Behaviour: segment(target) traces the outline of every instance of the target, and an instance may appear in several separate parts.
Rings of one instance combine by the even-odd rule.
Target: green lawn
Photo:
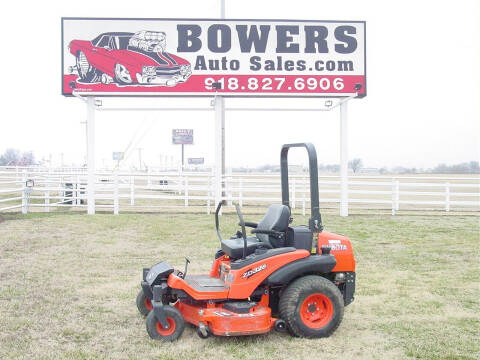
[[[273,332],[267,335],[235,338],[212,337],[206,340],[199,339],[193,328],[188,326],[179,341],[169,344],[151,341],[146,332],[144,319],[138,314],[135,304],[142,268],[165,258],[175,267],[183,267],[184,255],[191,259],[190,273],[207,272],[219,243],[214,230],[213,216],[194,214],[133,214],[88,216],[83,214],[59,213],[55,214],[4,215],[6,221],[0,222],[0,359],[290,359],[480,359],[480,339],[479,216],[419,216],[355,215],[345,219],[328,213],[323,217],[327,230],[349,235],[353,243],[357,261],[357,285],[356,300],[346,309],[342,325],[330,338],[313,340],[299,339]],[[236,215],[222,216],[222,230],[226,234],[235,232]],[[307,219],[297,216],[294,223],[305,223]],[[246,215],[246,220],[258,220],[258,215]]]

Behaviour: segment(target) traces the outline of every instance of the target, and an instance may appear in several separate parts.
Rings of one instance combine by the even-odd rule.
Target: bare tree
[[[349,166],[355,174],[363,165],[362,160],[359,158],[354,158],[349,162]]]
[[[0,156],[0,165],[3,166],[14,165],[12,166],[17,165],[21,157],[21,153],[18,149],[8,148],[2,156]]]
[[[35,157],[32,151],[28,151],[30,152],[24,152],[19,162],[19,165],[24,166],[28,166],[33,165],[37,162],[35,162]]]
[[[8,148],[3,155],[0,156],[0,166],[27,166],[35,164],[35,158],[33,152],[27,152],[21,153],[19,149]]]

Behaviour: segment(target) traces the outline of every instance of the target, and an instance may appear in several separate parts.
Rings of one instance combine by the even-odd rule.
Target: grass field
[[[183,255],[191,259],[190,272],[194,273],[207,272],[218,243],[213,225],[213,216],[193,214],[133,214],[89,216],[71,213],[52,214],[6,215],[0,226],[0,359],[295,359],[480,359],[480,280],[479,275],[480,241],[478,216],[419,216],[358,215],[343,219],[330,213],[323,216],[327,230],[349,235],[353,242],[357,261],[357,285],[356,300],[346,308],[344,319],[339,329],[330,338],[313,340],[299,339],[273,332],[262,336],[230,338],[213,337],[202,341],[188,325],[179,342],[164,344],[150,340],[146,332],[144,319],[138,314],[135,304],[142,268],[165,258],[175,267],[183,267]],[[236,218],[233,214],[221,217],[224,234],[234,233]],[[295,223],[306,223],[305,219],[297,215]],[[258,216],[247,215],[247,220],[257,220]]]

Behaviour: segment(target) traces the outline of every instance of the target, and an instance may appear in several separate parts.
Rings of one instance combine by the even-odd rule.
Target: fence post
[[[178,174],[177,190],[177,194],[180,195],[181,195],[181,191],[183,180],[182,176],[180,175],[180,171]]]
[[[446,186],[445,191],[445,211],[448,212],[450,211],[450,183],[448,182],[444,185]]]
[[[48,188],[44,190],[44,212],[49,212],[49,204],[50,200],[49,198],[50,194],[49,190],[47,190],[50,185],[48,181],[48,177],[46,177],[45,182],[45,188]]]
[[[232,191],[233,179],[230,177],[226,177],[225,180],[225,192],[228,199],[229,197],[228,204],[230,206],[232,206],[233,202],[232,199],[233,195]]]
[[[292,180],[292,208],[295,209],[296,207],[296,177],[293,177]]]
[[[239,179],[239,206],[242,207],[243,205],[243,179],[241,176]]]
[[[76,175],[75,182],[75,189],[74,194],[75,192],[75,198],[74,203],[75,205],[79,205],[81,204],[81,200],[80,199],[81,193],[80,188],[81,188],[80,184],[80,180],[79,175]]]
[[[45,190],[44,194],[45,202],[44,210],[45,212],[49,212],[50,208],[49,203],[50,205],[50,198],[49,200],[50,194],[49,190]],[[50,183],[46,183],[47,189]]]
[[[119,213],[119,185],[118,170],[115,170],[114,177],[114,201],[113,208],[114,206],[114,215],[118,215]]]
[[[399,184],[399,180],[396,180],[395,183],[395,210],[398,211],[399,209],[399,203],[400,193]]]
[[[210,175],[207,175],[207,214],[210,215],[211,210],[210,206],[211,207],[210,197],[211,195],[211,179]]]
[[[395,215],[396,208],[396,204],[395,201],[396,197],[395,190],[396,190],[395,183],[394,179],[392,179],[392,193],[391,197],[392,203],[392,215]]]
[[[130,180],[130,205],[133,206],[134,206],[135,202],[135,179],[134,175],[131,175]]]
[[[185,207],[188,207],[188,198],[189,194],[188,185],[188,178],[187,175],[184,179],[184,202]]]
[[[24,170],[22,174],[22,183],[23,187],[22,194],[22,214],[26,214],[28,213],[27,204],[27,197],[26,190],[27,192],[26,183],[26,171]]]

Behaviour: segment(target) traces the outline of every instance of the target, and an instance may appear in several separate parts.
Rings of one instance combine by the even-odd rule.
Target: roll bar
[[[311,205],[311,216],[309,220],[309,227],[312,232],[321,232],[323,229],[319,207],[318,171],[317,158],[316,150],[313,144],[309,143],[297,143],[293,144],[286,144],[281,147],[281,176],[282,198],[282,204],[290,207],[289,200],[288,164],[288,152],[291,147],[305,147],[308,153],[309,161],[310,183]]]

